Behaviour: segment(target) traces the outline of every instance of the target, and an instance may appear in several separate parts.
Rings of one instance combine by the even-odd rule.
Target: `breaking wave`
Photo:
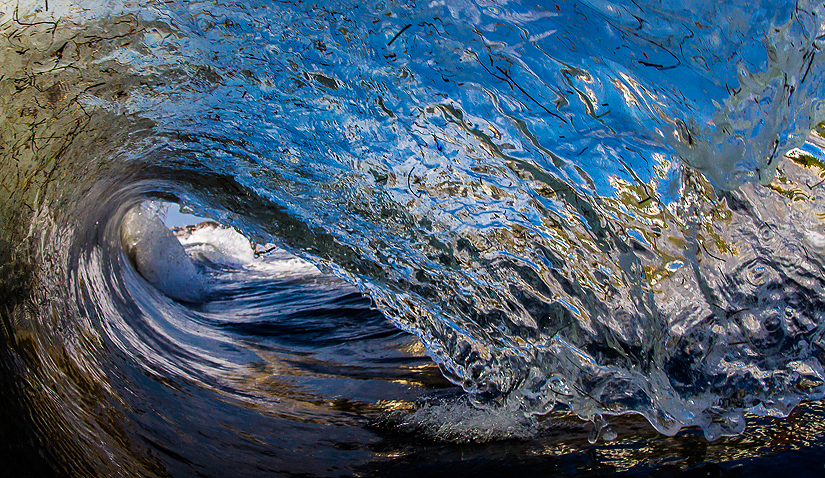
[[[33,411],[21,424],[51,437],[55,458],[71,475],[110,468],[99,463],[133,463],[124,474],[205,473],[222,462],[216,457],[186,458],[198,445],[186,431],[205,421],[213,438],[259,419],[257,432],[238,432],[237,450],[278,450],[268,470],[286,470],[295,459],[311,474],[336,474],[302,452],[302,425],[322,436],[331,424],[349,424],[356,443],[369,443],[369,424],[461,442],[536,436],[544,417],[562,405],[601,431],[610,416],[641,414],[663,435],[698,426],[709,440],[743,433],[746,414],[786,417],[803,400],[821,400],[825,393],[825,199],[823,141],[823,6],[814,2],[683,2],[671,8],[656,2],[300,2],[87,2],[65,4],[6,2],[0,11],[0,113],[3,117],[0,264],[5,342],[3,360],[12,406]],[[452,390],[435,368],[467,393],[433,404],[411,405],[433,390]],[[212,222],[172,227],[164,215],[171,207]],[[86,460],[73,460],[86,445],[101,441],[121,444]],[[334,445],[324,453],[359,460]]]

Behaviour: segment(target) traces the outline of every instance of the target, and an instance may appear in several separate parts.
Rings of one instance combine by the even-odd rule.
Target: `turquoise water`
[[[83,476],[365,475],[460,474],[515,471],[555,474],[743,473],[767,476],[779,466],[800,474],[822,472],[821,400],[825,391],[823,144],[822,6],[815,3],[626,2],[85,2],[2,3],[0,94],[2,172],[0,258],[4,454],[20,473]]]

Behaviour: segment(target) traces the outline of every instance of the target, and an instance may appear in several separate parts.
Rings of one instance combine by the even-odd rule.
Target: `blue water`
[[[813,2],[459,2],[84,2],[12,2],[0,7],[0,165],[0,295],[2,302],[3,453],[20,474],[74,476],[326,476],[494,473],[507,469],[550,474],[771,473],[778,458],[810,472],[822,469],[821,401],[825,392],[825,235],[823,201],[823,6]]]

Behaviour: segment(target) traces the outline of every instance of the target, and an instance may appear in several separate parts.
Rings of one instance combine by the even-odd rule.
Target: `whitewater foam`
[[[205,222],[194,226],[174,228],[174,234],[183,246],[186,252],[192,259],[219,267],[227,267],[247,270],[271,279],[295,278],[322,274],[320,270],[311,263],[295,256],[271,243],[255,247],[249,239],[235,229],[212,222]]]
[[[462,443],[481,443],[504,440],[521,440],[535,437],[541,429],[535,418],[525,416],[522,410],[516,407],[491,407],[479,408],[465,397],[453,400],[442,400],[424,404],[412,411],[398,410],[388,413],[375,422],[375,426],[392,429],[398,432],[412,434],[439,442]]]

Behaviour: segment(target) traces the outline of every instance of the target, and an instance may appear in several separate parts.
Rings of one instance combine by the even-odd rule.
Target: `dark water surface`
[[[813,2],[477,2],[84,1],[74,3],[0,2],[0,460],[7,476],[491,476],[517,473],[532,476],[821,476],[825,471],[825,210],[824,5]]]

